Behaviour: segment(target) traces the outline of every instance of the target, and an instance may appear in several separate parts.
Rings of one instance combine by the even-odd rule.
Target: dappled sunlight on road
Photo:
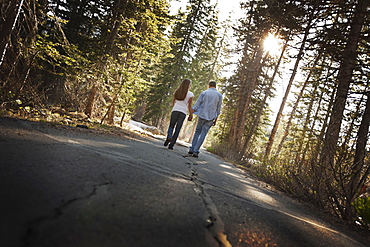
[[[296,219],[300,221],[302,221],[311,225],[321,230],[325,230],[332,233],[344,236],[343,234],[333,229],[327,227],[323,225],[316,221],[309,219],[306,217],[293,215],[283,211],[277,210],[279,212],[286,215]]]
[[[129,146],[122,144],[110,142],[92,141],[89,142],[90,146],[98,147],[102,148],[109,147],[124,148],[128,148]],[[81,140],[77,139],[71,140],[73,139],[68,139],[67,142],[70,143],[80,145],[84,144],[82,138]],[[60,141],[61,141],[61,139],[57,140]]]
[[[123,148],[127,148],[130,146],[121,143],[117,143],[109,141],[93,140],[88,140],[84,138],[70,137],[54,134],[53,135],[44,133],[44,135],[51,139],[61,142],[69,143],[75,145],[82,145],[96,147],[102,148],[109,147]]]
[[[231,165],[221,163],[219,166],[222,170],[220,170],[221,174],[225,175],[230,179],[225,179],[222,184],[227,184],[230,189],[231,187],[233,191],[239,191],[239,196],[245,197],[246,199],[250,199],[256,203],[266,205],[263,207],[269,208],[272,206],[277,208],[282,206],[280,202],[275,199],[269,190],[266,190],[260,187],[259,186],[258,182],[253,179],[248,178],[241,170]],[[227,189],[226,185],[223,189]]]
[[[188,184],[193,184],[193,182],[184,178],[176,177],[170,177],[168,178],[174,181],[183,183]]]
[[[225,171],[224,173],[223,171],[223,173],[231,176],[239,179],[243,179],[245,177],[240,174],[233,173]]]
[[[258,200],[261,202],[266,203],[272,206],[279,206],[279,202],[272,197],[268,195],[264,192],[262,192],[258,190],[249,188],[249,189],[244,192],[247,194],[255,200],[257,199]]]
[[[223,168],[231,169],[234,168],[228,165],[222,164],[218,165]]]

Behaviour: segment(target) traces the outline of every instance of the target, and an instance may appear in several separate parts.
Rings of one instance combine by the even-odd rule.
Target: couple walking
[[[193,93],[189,91],[191,84],[191,80],[185,78],[175,92],[172,103],[173,105],[170,122],[164,146],[168,146],[169,149],[173,149],[174,144],[175,144],[186,116],[187,111],[189,111],[189,115],[188,120],[191,121],[194,114],[198,115],[198,120],[195,132],[193,137],[191,146],[188,153],[194,157],[198,157],[200,148],[201,147],[210,128],[215,125],[221,109],[222,99],[222,94],[216,90],[216,82],[212,81],[209,82],[208,89],[202,92],[193,107],[191,106],[194,95]]]

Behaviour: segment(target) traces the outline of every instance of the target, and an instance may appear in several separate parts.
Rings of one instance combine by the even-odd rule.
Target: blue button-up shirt
[[[192,107],[195,112],[193,113],[195,114],[199,117],[208,121],[216,119],[219,115],[221,110],[222,98],[222,94],[217,91],[216,88],[209,88],[209,89],[202,92],[193,107]]]

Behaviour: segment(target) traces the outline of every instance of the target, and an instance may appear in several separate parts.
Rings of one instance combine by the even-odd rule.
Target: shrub
[[[370,228],[370,197],[360,197],[356,198],[353,204],[354,207],[358,215],[358,221],[364,226],[368,228]]]

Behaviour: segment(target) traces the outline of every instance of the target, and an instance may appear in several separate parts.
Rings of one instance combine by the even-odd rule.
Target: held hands
[[[189,108],[189,114],[188,121],[192,121],[193,117],[193,112],[194,114],[195,110],[191,108]]]

